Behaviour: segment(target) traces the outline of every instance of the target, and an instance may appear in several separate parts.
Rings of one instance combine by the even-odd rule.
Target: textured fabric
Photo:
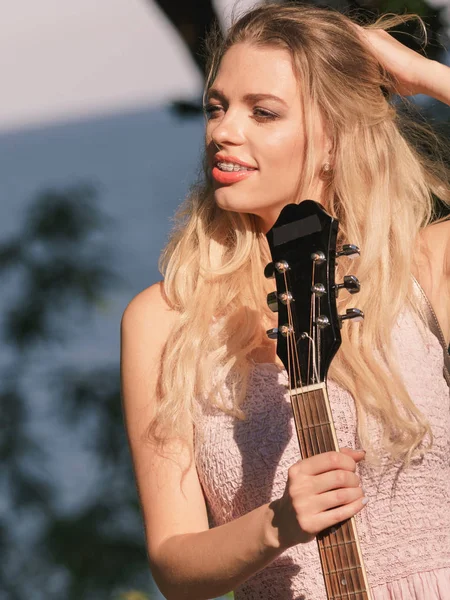
[[[376,469],[363,463],[358,468],[369,503],[356,517],[362,552],[374,600],[450,600],[450,404],[449,389],[443,377],[443,353],[437,338],[414,319],[410,313],[401,316],[393,333],[393,342],[409,393],[418,407],[428,417],[434,436],[434,448],[405,472],[397,464]],[[285,372],[271,364],[259,364],[254,367],[245,403],[246,420],[239,421],[214,408],[203,408],[201,418],[202,442],[196,442],[196,464],[208,507],[212,526],[223,524],[281,496],[285,487],[287,470],[300,456],[289,398],[286,392],[287,378]],[[290,548],[267,567],[245,582],[235,593],[236,600],[325,600],[326,594],[316,541]],[[328,388],[339,446],[361,447],[357,438],[354,401],[349,394],[330,380]],[[370,420],[371,436],[377,446],[380,442],[380,433],[376,423]]]

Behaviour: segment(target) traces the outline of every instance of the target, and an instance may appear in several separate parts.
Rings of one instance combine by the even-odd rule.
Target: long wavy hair
[[[312,182],[314,171],[313,116],[319,109],[333,140],[333,175],[328,184],[325,209],[340,221],[340,241],[351,241],[364,249],[361,258],[351,268],[362,284],[357,304],[367,315],[362,326],[342,328],[342,346],[331,366],[329,377],[349,391],[355,400],[359,440],[375,462],[367,427],[369,415],[377,419],[383,430],[382,446],[390,460],[410,460],[430,447],[433,437],[427,420],[410,398],[396,364],[391,345],[391,332],[400,312],[409,304],[415,311],[411,281],[415,248],[420,230],[434,220],[433,195],[450,205],[450,174],[440,156],[433,158],[417,148],[437,144],[430,130],[402,117],[393,102],[393,81],[359,38],[350,19],[340,13],[311,6],[268,4],[257,7],[235,20],[225,37],[216,30],[207,41],[209,65],[206,90],[213,84],[223,55],[238,42],[288,51],[302,88],[306,134],[306,149],[301,180]],[[180,316],[167,341],[161,364],[157,413],[147,429],[151,439],[162,444],[170,437],[184,436],[186,419],[195,425],[200,403],[209,403],[240,419],[246,418],[242,407],[252,362],[252,352],[268,343],[264,332],[271,316],[266,304],[267,284],[262,272],[270,259],[267,243],[255,216],[222,210],[214,202],[211,177],[205,162],[204,174],[178,212],[176,224],[160,262],[167,301]],[[383,18],[369,27],[388,29],[406,17]],[[351,267],[342,259],[340,276],[346,274]],[[340,309],[346,309],[347,299],[341,300]]]

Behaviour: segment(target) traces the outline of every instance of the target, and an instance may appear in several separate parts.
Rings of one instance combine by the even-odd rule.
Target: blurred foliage
[[[0,514],[0,599],[99,600],[139,584],[151,589],[143,530],[121,411],[118,363],[81,370],[75,365],[51,366],[45,352],[62,346],[76,327],[76,319],[87,320],[97,306],[101,306],[106,293],[120,281],[109,268],[110,257],[104,239],[110,223],[98,206],[96,190],[90,185],[79,185],[58,191],[50,190],[38,194],[26,209],[23,221],[16,234],[0,243],[0,277],[3,289],[9,292],[2,314],[0,333],[9,351],[0,382],[1,415],[0,420],[0,482],[4,507]],[[48,446],[31,434],[29,424],[44,396],[51,401],[52,424],[46,434],[73,430],[80,431],[79,440],[84,452],[99,466],[96,487],[79,508],[66,511],[59,501],[61,482],[46,476],[51,470]],[[39,364],[42,368],[36,381],[36,368]],[[24,525],[35,522],[30,532]]]

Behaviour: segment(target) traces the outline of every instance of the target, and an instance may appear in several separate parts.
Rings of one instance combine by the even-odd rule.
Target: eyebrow
[[[247,103],[253,103],[257,102],[261,100],[273,100],[278,102],[282,104],[288,109],[288,106],[286,102],[277,96],[272,94],[262,93],[249,93],[243,96],[243,100]],[[208,92],[206,96],[207,99],[215,98],[226,102],[227,100],[226,95],[220,90],[216,88],[211,88]]]

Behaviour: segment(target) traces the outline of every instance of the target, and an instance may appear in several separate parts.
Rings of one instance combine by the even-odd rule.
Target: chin
[[[238,212],[245,212],[242,208],[242,203],[240,203],[238,198],[230,198],[230,194],[232,196],[227,190],[226,188],[222,187],[214,191],[214,199],[218,207],[224,210]]]

